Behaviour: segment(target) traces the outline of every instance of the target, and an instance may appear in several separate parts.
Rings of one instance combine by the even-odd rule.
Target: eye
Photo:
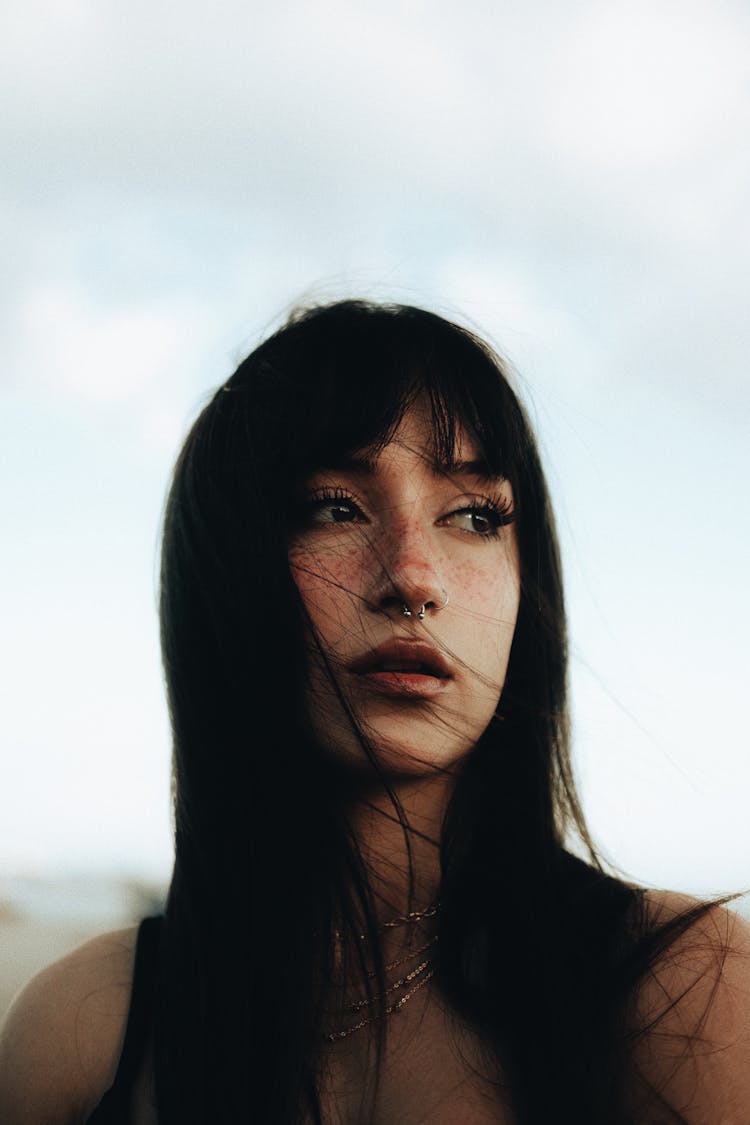
[[[358,502],[341,488],[323,490],[302,503],[300,507],[301,522],[309,526],[315,527],[357,523],[366,519]]]
[[[503,498],[496,501],[485,499],[477,499],[445,516],[441,522],[481,538],[496,538],[501,528],[512,522],[514,515],[510,501]]]

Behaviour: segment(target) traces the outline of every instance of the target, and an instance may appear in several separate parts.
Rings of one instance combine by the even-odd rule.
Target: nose
[[[382,570],[375,595],[370,602],[378,611],[394,618],[400,616],[422,620],[428,610],[440,610],[447,604],[448,594],[440,572],[441,568],[437,549],[423,529],[412,526],[404,521],[393,531],[386,544],[382,545]]]

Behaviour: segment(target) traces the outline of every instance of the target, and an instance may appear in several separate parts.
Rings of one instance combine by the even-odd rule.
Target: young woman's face
[[[347,711],[353,715],[385,769],[396,776],[420,776],[430,769],[453,766],[476,743],[493,716],[503,686],[519,605],[519,567],[510,484],[485,473],[478,450],[466,434],[461,437],[453,471],[433,464],[429,413],[417,404],[404,418],[392,441],[377,454],[365,449],[345,465],[322,467],[307,481],[300,518],[290,538],[289,561],[311,625],[307,692],[309,717],[317,741],[342,760],[363,763],[366,758]]]

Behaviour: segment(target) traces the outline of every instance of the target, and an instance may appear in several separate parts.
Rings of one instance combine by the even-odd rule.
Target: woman
[[[166,511],[162,579],[162,641],[175,745],[175,866],[164,919],[142,925],[134,970],[135,933],[102,937],[37,978],[17,1005],[4,1035],[2,1121],[178,1123],[485,1123],[746,1122],[750,1119],[750,945],[747,928],[719,906],[644,893],[601,872],[574,791],[567,746],[565,625],[558,553],[547,491],[529,426],[494,354],[469,332],[419,309],[345,302],[300,313],[248,358],[200,415],[179,458]],[[577,835],[586,863],[565,849]]]

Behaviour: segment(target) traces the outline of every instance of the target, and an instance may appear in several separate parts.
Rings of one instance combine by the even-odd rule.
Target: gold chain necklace
[[[436,916],[440,908],[440,904],[438,903],[419,911],[413,911],[409,913],[381,923],[377,932],[380,933],[389,928],[393,928],[409,924],[413,924],[419,921],[428,920]],[[334,930],[333,935],[335,940],[340,942],[343,936],[339,930]],[[368,935],[361,933],[357,936],[360,941],[367,940]]]
[[[403,1007],[412,996],[429,982],[434,977],[434,970],[430,967],[428,972],[424,973],[413,987],[395,1002],[385,1008],[384,1013],[386,1017]],[[378,1020],[378,1014],[364,1018],[353,1025],[336,1032],[329,1033],[326,1038],[332,1043],[346,1038],[353,1033]],[[417,971],[422,972],[424,968],[431,964],[427,960]],[[413,974],[409,974],[406,980],[416,975],[417,969]]]
[[[422,988],[433,978],[435,972],[429,956],[412,970],[390,985],[382,993],[372,997],[367,997],[348,1006],[346,1011],[357,1012],[385,998],[390,994],[405,987],[407,991],[385,1007],[382,1014],[387,1017],[401,1008]],[[381,931],[385,929],[418,922],[435,916],[440,908],[438,904],[421,911],[414,911],[382,924]],[[358,1022],[335,1032],[328,1033],[326,1037],[329,1042],[336,1042],[373,1023],[380,1017],[381,1012],[361,1018]],[[384,967],[384,971],[388,972],[416,958],[438,941],[438,935],[434,935],[431,939],[415,950],[391,962]],[[367,976],[371,979],[376,975],[374,971],[370,971]],[[358,939],[365,940],[367,935],[360,934]],[[337,930],[335,936],[339,941],[341,936]]]
[[[406,924],[411,924],[418,921],[432,918],[437,915],[440,907],[440,903],[436,903],[420,911],[413,911],[386,922],[382,923],[381,929],[395,927]]]

